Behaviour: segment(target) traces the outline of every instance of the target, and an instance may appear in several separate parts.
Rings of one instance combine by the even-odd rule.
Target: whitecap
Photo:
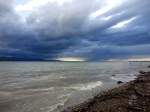
[[[68,77],[62,76],[58,77],[61,79],[66,79]]]
[[[67,93],[69,94],[65,94],[58,97],[59,99],[63,99],[70,96],[72,93]]]
[[[66,101],[67,100],[64,100],[60,101],[60,102],[50,106],[43,108],[39,109],[46,112],[58,112],[58,111],[62,109],[60,108],[63,108]]]
[[[98,82],[94,82],[82,84],[78,84],[71,87],[72,89],[83,90],[91,90],[97,87],[103,86],[101,85],[104,84],[100,81],[96,81]]]
[[[137,77],[134,75],[127,75],[123,74],[125,75],[117,75],[109,78],[113,79],[111,80],[119,81],[128,82],[133,80]]]
[[[54,87],[49,87],[51,88],[42,88],[32,89],[28,89],[24,91],[28,92],[43,92],[50,91],[54,90]]]

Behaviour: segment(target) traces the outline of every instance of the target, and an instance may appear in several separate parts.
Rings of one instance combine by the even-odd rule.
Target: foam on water
[[[128,82],[133,80],[137,77],[136,76],[131,74],[132,75],[120,74],[115,75],[117,76],[109,77],[113,80],[118,81]]]
[[[73,93],[67,93],[69,94],[65,94],[58,97],[59,99],[63,99],[71,95]]]
[[[71,87],[72,89],[83,90],[91,90],[97,87],[103,86],[101,85],[104,84],[100,81],[96,81],[98,82],[94,82],[83,84],[76,84],[76,85]]]
[[[67,100],[62,100],[60,101],[58,102],[60,103],[57,103],[48,107],[46,107],[39,110],[41,110],[47,112],[59,112],[60,109],[61,111],[61,109],[64,105]]]
[[[45,88],[33,89],[28,89],[28,91],[34,92],[38,92],[42,91],[40,92],[47,91],[54,90],[54,87],[49,87],[51,88]],[[26,89],[26,91],[27,91],[27,90]]]

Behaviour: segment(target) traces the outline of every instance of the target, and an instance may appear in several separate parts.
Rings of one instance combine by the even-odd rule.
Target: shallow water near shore
[[[118,86],[117,81],[127,82],[136,78],[139,70],[147,70],[147,67],[150,63],[150,62],[0,62],[0,111],[3,112],[60,112],[64,108],[78,104],[92,97],[102,91]]]

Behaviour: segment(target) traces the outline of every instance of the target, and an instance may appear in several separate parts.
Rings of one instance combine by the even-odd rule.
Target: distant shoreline
[[[105,60],[99,61],[66,61],[52,60],[1,60],[0,58],[0,62],[16,62],[14,61],[19,62],[150,62],[150,61],[103,61]]]
[[[88,101],[76,106],[70,107],[66,109],[63,111],[61,112],[130,112],[150,112],[150,76],[150,72],[148,72],[140,71],[140,73],[138,77],[133,81],[127,83],[117,88],[111,89],[113,90],[108,90],[107,92],[101,93]]]

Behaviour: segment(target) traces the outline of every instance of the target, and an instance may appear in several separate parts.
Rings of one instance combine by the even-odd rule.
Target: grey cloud
[[[105,0],[73,0],[72,2],[66,3],[61,6],[55,3],[49,3],[41,7],[37,10],[35,10],[26,18],[26,22],[22,21],[19,14],[14,10],[14,0],[6,0],[4,1],[0,1],[0,56],[10,56],[34,58],[34,57],[45,58],[54,58],[66,56],[71,56],[82,57],[89,60],[94,60],[115,58],[126,57],[134,55],[150,55],[149,49],[150,39],[150,26],[149,22],[150,16],[149,17],[150,9],[149,10],[150,0],[144,0],[141,4],[141,0],[127,0],[123,4],[119,6],[114,8],[106,13],[90,20],[89,17],[92,13],[98,10],[103,7]],[[137,18],[122,28],[118,29],[111,29],[111,27],[123,21],[133,18],[133,16]],[[103,20],[104,17],[108,17],[111,16],[111,18],[107,20]]]
[[[36,12],[34,12],[27,18],[28,24],[32,24],[34,26],[35,30],[39,31],[43,30],[43,32],[49,34],[47,35],[56,36],[60,36],[66,34],[78,34],[82,32],[82,26],[84,22],[88,17],[90,13],[91,13],[100,7],[100,2],[96,1],[98,0],[88,1],[87,3],[87,0],[74,0],[70,3],[66,3],[62,6],[57,5],[59,4],[53,3],[49,3],[42,7]]]

